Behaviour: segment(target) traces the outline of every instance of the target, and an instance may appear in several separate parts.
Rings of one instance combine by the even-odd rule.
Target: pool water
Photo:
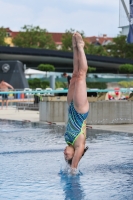
[[[63,134],[65,126],[35,124],[18,122],[19,123],[2,121],[0,123],[0,200],[80,200],[133,200],[133,134],[101,131],[91,129],[87,130],[87,140],[86,142],[89,147],[89,149],[81,160],[77,174],[73,176],[66,171],[66,164],[63,155],[63,150],[66,144],[65,143]]]

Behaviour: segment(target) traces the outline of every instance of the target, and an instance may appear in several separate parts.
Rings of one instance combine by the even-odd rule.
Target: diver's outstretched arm
[[[78,167],[78,164],[82,156],[84,151],[84,147],[86,147],[82,144],[81,143],[79,147],[77,147],[77,150],[75,147],[75,151],[74,156],[72,160],[71,168],[73,169],[74,167],[74,169]]]

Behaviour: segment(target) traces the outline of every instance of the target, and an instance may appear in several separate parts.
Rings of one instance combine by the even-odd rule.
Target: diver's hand
[[[77,168],[72,168],[70,167],[69,171],[71,175],[76,175],[77,173]]]

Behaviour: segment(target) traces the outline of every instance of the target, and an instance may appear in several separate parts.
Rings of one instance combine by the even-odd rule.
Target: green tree
[[[0,44],[1,46],[5,46],[6,44],[4,40],[4,39],[6,36],[6,30],[2,27],[0,27]]]
[[[49,72],[47,71],[51,72],[49,71],[55,71],[55,67],[53,65],[47,64],[41,64],[36,68],[41,71],[44,71]]]
[[[95,55],[104,56],[108,56],[108,52],[106,51],[105,47],[101,46],[102,45],[98,46],[97,46],[93,44],[86,44],[85,48],[85,52],[88,54]]]
[[[76,31],[73,29],[69,29],[71,30],[66,30],[64,35],[62,37],[62,50],[67,51],[73,51],[72,44],[72,36]],[[82,31],[80,32],[79,32],[82,36],[84,40],[84,32]]]
[[[133,44],[128,44],[126,41],[126,36],[122,35],[120,36],[119,36],[113,39],[113,43],[107,45],[106,48],[110,56],[124,58],[128,58],[133,59]]]
[[[124,73],[128,73],[129,74],[133,72],[133,65],[129,64],[122,64],[124,65],[120,65],[119,70],[120,72]]]
[[[42,29],[38,26],[34,27],[31,25],[24,25],[26,26],[22,27],[22,31],[18,33],[18,34],[13,40],[14,45],[20,47],[38,48],[52,49],[56,49],[55,43],[54,42],[52,38],[52,35],[48,34],[47,30],[46,29]]]
[[[132,44],[126,43],[125,52],[125,58],[133,59],[133,44],[131,43]]]

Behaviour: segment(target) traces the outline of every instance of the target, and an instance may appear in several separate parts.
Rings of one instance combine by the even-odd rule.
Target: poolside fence
[[[18,110],[20,109],[27,110],[25,109],[34,110],[39,110],[39,120],[43,122],[47,121],[54,122],[67,122],[67,94],[68,90],[61,89],[53,90],[50,88],[48,88],[44,90],[38,88],[38,89],[34,90],[28,89],[26,90],[0,91],[0,104],[2,101],[2,97],[4,94],[8,94],[8,98],[9,104],[10,107],[14,107]],[[106,89],[102,90],[94,89],[89,89],[88,88],[87,93],[91,95],[88,96],[88,100],[90,103],[90,112],[88,120],[87,118],[87,123],[90,124],[122,124],[133,123],[133,97],[130,98],[132,99],[126,100],[119,100],[107,101],[106,102],[105,97],[108,92],[111,92],[115,90],[111,89]],[[124,94],[130,94],[131,90],[128,88],[126,88],[118,90],[120,91]],[[96,96],[93,94],[97,94]]]

